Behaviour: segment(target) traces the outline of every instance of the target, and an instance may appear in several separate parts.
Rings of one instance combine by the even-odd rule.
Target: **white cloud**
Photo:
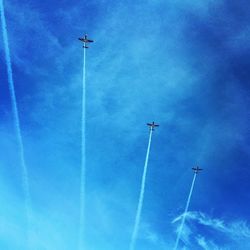
[[[200,236],[196,238],[197,242],[199,245],[200,246],[205,250],[222,250],[222,248],[220,248],[215,244],[211,241],[206,241],[206,239],[204,237]]]
[[[213,218],[203,213],[199,212],[188,212],[186,216],[187,220],[194,220],[198,222],[198,223],[212,228],[223,233],[224,233],[233,238],[237,237],[240,238],[250,238],[250,228],[247,223],[246,221],[240,220],[235,221],[231,222],[228,223],[221,219]]]
[[[195,233],[192,225],[195,223],[202,225],[210,229],[214,230],[215,233],[221,233],[225,236],[229,238],[240,250],[245,248],[240,248],[243,244],[249,241],[250,235],[250,228],[247,222],[243,220],[226,221],[226,220],[218,218],[214,218],[206,214],[201,212],[194,211],[192,212],[187,212],[185,216],[186,216],[186,223],[181,238],[183,242],[186,246],[190,245],[190,240],[191,235]],[[226,245],[222,248],[212,240],[208,239],[203,235],[199,235],[196,239],[197,244],[205,250],[224,250],[228,249]],[[171,223],[175,223],[181,220],[183,214],[174,219]]]
[[[36,10],[33,6],[26,3],[21,3],[13,1],[10,2],[6,2],[5,9],[7,20],[7,26],[10,45],[11,56],[14,64],[15,64],[28,74],[33,74],[48,75],[48,71],[41,66],[47,58],[47,63],[52,61],[48,59],[56,58],[63,52],[62,47],[58,38],[50,31],[43,14]],[[40,57],[42,53],[43,57]]]

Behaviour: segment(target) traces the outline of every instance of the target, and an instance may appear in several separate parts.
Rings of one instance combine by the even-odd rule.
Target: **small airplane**
[[[83,49],[84,48],[90,48],[86,45],[89,43],[95,42],[92,40],[88,39],[87,34],[85,34],[84,37],[80,38],[78,38],[80,41],[84,43]]]
[[[147,127],[148,125],[153,132],[155,128],[160,126],[157,124],[156,125],[154,121],[151,123],[147,123]]]
[[[198,167],[197,165],[197,167],[193,167],[192,170],[194,170],[194,173],[196,174],[200,173],[198,172],[203,170],[203,169]]]

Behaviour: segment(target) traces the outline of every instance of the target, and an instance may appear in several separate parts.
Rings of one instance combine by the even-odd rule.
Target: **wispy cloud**
[[[222,248],[220,248],[211,241],[206,241],[206,239],[204,237],[200,236],[195,238],[197,239],[196,240],[199,246],[200,246],[205,250],[222,250]]]
[[[221,32],[225,29],[223,22],[233,18],[225,15],[227,8],[217,9],[222,0],[199,0],[151,1],[126,1],[120,2],[97,0],[78,3],[56,3],[7,0],[7,10],[11,39],[11,51],[14,58],[14,69],[25,141],[32,177],[32,194],[37,226],[40,231],[36,241],[46,242],[47,249],[74,249],[78,222],[79,158],[80,84],[81,80],[82,50],[76,38],[86,32],[96,41],[88,52],[87,71],[88,87],[88,186],[89,236],[88,249],[127,249],[133,221],[136,202],[147,137],[145,122],[154,120],[162,124],[155,139],[152,165],[146,199],[150,204],[145,206],[140,230],[138,250],[172,249],[171,227],[166,227],[166,210],[170,213],[178,207],[183,199],[187,164],[196,159],[211,167],[216,163],[221,164],[221,157],[228,160],[228,171],[234,168],[235,158],[230,158],[225,149],[232,145],[241,128],[241,124],[247,124],[247,119],[242,118],[248,109],[247,93],[240,96],[237,82],[232,92],[228,88],[228,75],[237,74],[232,70],[225,71],[233,62],[226,62],[228,52],[222,46],[226,39]],[[196,244],[197,249],[222,245],[205,234],[196,235],[198,217],[207,223],[208,219],[198,215],[196,219],[189,218],[184,230],[182,241],[186,244],[182,249],[193,249],[190,244]],[[1,160],[4,164],[5,178],[12,185],[15,172],[11,158],[14,147],[4,134],[0,143],[2,149]],[[230,224],[227,220],[218,220],[200,226],[221,235],[231,235],[230,239],[237,235],[226,231],[227,226],[246,229],[241,235],[248,235],[247,223]],[[238,54],[248,35],[248,30],[237,33],[237,44],[234,39],[226,46],[234,49]],[[206,187],[213,193],[218,184],[208,173]],[[230,197],[223,196],[223,209],[236,201]],[[143,232],[143,220],[155,223]],[[240,67],[243,76],[249,72],[248,67]],[[208,194],[208,203],[214,204],[213,196]],[[51,211],[57,213],[54,220],[50,215]],[[204,197],[197,197],[200,202],[204,204]],[[12,131],[5,126],[8,136]],[[247,138],[247,133],[241,133],[242,138]],[[13,215],[13,224],[19,224]],[[210,224],[216,223],[215,230]],[[242,60],[232,60],[237,64]],[[209,158],[213,151],[213,161]],[[8,238],[9,245],[14,240]],[[21,227],[12,231],[21,231]],[[224,170],[220,176],[224,178]],[[3,200],[1,204],[9,203]]]
[[[197,231],[194,229],[194,225],[200,225],[204,226],[208,229],[214,231],[215,235],[221,233],[231,241],[238,246],[242,244],[242,240],[248,241],[250,237],[250,228],[247,222],[243,220],[236,220],[232,221],[218,218],[214,218],[202,212],[193,211],[186,213],[186,227],[183,231],[182,240],[185,245],[190,245],[190,239],[192,234],[198,234],[198,237],[196,237],[197,244],[202,247],[206,250],[210,249],[217,250],[223,249],[227,249],[227,244],[220,249],[219,243],[215,243],[215,240],[207,239],[204,232]],[[179,222],[184,214],[182,214],[173,220],[172,223]],[[204,235],[201,234],[204,233]]]
[[[187,213],[187,220],[193,220],[198,222],[198,223],[212,228],[223,233],[224,233],[233,238],[237,237],[242,238],[250,238],[250,228],[246,221],[240,220],[235,221],[231,222],[227,222],[224,220],[216,218],[213,218],[203,213],[199,212],[191,212]]]
[[[164,250],[172,248],[172,246],[171,242],[166,241],[165,237],[162,237],[164,236],[158,234],[158,232],[153,229],[151,224],[149,223],[143,222],[145,223],[141,223],[140,229],[140,233],[138,237],[140,241],[141,240],[147,242],[148,245],[149,243],[150,249]],[[139,245],[138,243],[137,248],[140,249],[140,244]],[[142,249],[144,249],[143,247]]]

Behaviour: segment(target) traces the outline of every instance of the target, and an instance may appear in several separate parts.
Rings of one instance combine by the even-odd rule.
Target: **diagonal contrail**
[[[83,249],[84,238],[85,232],[84,231],[85,223],[85,195],[86,175],[86,50],[84,47],[83,52],[83,68],[82,89],[82,106],[81,127],[81,163],[80,184],[80,219],[79,238],[79,250]]]
[[[149,157],[151,144],[153,130],[152,128],[150,129],[148,145],[147,150],[146,156],[143,173],[141,185],[140,195],[136,213],[136,216],[134,226],[129,248],[130,250],[134,250],[136,241],[137,239],[138,232],[142,209],[144,197],[145,187],[146,179],[148,164]]]
[[[30,231],[31,213],[31,204],[29,184],[28,172],[26,163],[25,158],[23,140],[20,125],[18,108],[16,99],[15,88],[13,78],[12,66],[11,61],[9,44],[7,27],[3,0],[0,0],[0,5],[1,19],[3,38],[5,53],[5,55],[7,70],[9,89],[11,97],[12,106],[14,119],[14,123],[16,132],[18,146],[20,161],[22,172],[22,181],[25,198],[25,208],[27,219],[27,240],[30,248],[30,240],[31,240],[30,236],[31,230]]]
[[[182,233],[186,218],[187,213],[189,208],[190,202],[192,195],[193,191],[196,178],[197,174],[198,173],[194,173],[194,175],[191,186],[189,194],[186,205],[184,213],[182,215],[181,223],[179,229],[178,227],[178,232],[177,237],[175,243],[174,250],[177,250],[179,244],[180,238]]]

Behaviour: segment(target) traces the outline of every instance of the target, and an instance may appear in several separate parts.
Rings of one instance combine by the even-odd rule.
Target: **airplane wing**
[[[87,42],[95,42],[93,40],[89,40],[88,38]]]

